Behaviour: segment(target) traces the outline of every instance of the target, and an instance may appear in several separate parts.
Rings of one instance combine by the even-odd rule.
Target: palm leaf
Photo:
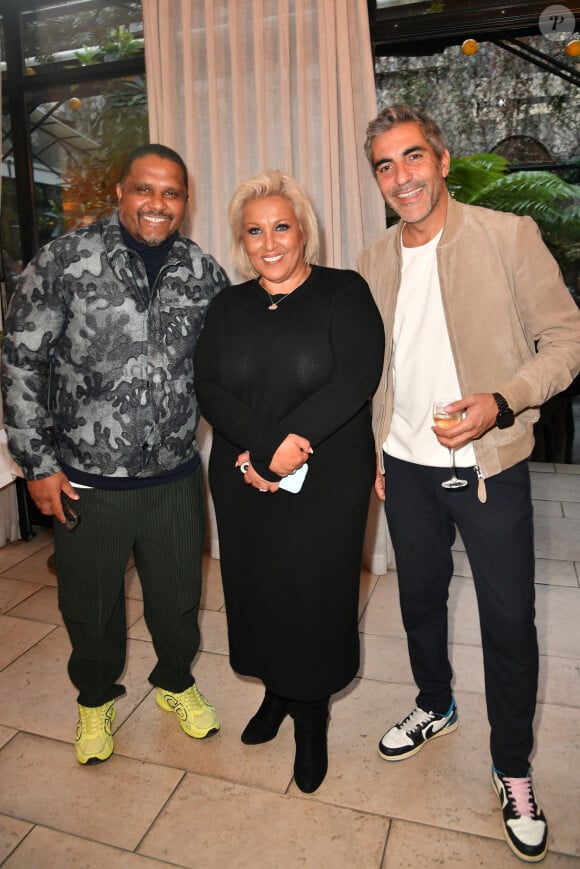
[[[477,203],[489,208],[531,216],[538,224],[543,232],[550,235],[560,233],[571,239],[580,238],[580,187],[566,182],[557,176],[547,171],[514,172],[484,188],[480,193]]]
[[[447,185],[450,192],[458,201],[470,204],[477,200],[481,190],[505,176],[509,165],[506,159],[496,154],[483,153],[451,159],[450,169],[447,180]]]
[[[567,183],[557,175],[548,171],[523,171],[508,173],[509,164],[506,159],[495,154],[478,154],[460,158],[452,159],[448,179],[448,187],[454,198],[463,202],[532,217],[538,224],[542,232],[552,240],[566,240],[576,244],[580,238],[580,186]]]

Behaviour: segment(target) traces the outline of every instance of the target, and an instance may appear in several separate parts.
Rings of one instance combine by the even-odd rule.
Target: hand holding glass
[[[433,419],[436,426],[443,429],[448,429],[458,424],[462,418],[462,413],[458,411],[454,413],[447,413],[444,408],[449,404],[453,403],[454,399],[440,399],[433,402]],[[461,479],[457,477],[455,468],[454,449],[449,447],[450,464],[451,468],[451,477],[441,483],[442,487],[450,489],[462,488],[468,484],[466,480]]]

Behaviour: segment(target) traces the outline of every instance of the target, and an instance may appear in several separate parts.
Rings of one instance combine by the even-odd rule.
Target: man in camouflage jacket
[[[5,405],[5,423],[12,455],[23,469],[31,496],[43,514],[54,515],[55,550],[60,606],[73,647],[68,672],[78,691],[79,718],[75,748],[80,763],[104,761],[113,753],[112,725],[116,698],[125,691],[118,681],[125,663],[126,641],[124,574],[132,551],[143,589],[144,613],[158,659],[149,679],[157,688],[156,702],[164,709],[175,711],[186,734],[203,739],[220,728],[214,708],[200,695],[190,669],[199,645],[198,613],[204,529],[201,464],[194,433],[200,416],[193,388],[193,355],[209,302],[228,282],[221,267],[192,241],[179,234],[188,199],[187,170],[179,154],[163,146],[146,144],[129,156],[117,188],[118,209],[112,216],[66,234],[40,250],[24,272],[13,297],[5,326],[2,385]]]

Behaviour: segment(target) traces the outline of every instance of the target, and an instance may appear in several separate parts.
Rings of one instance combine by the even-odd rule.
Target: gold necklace
[[[258,283],[267,295],[270,301],[270,305],[268,306],[268,310],[275,311],[279,308],[279,306],[301,286],[311,273],[311,268],[308,264],[306,275],[299,284],[287,294],[279,293],[283,297],[277,302],[275,301],[273,296],[262,283],[262,279],[258,278]]]
[[[278,308],[292,293],[284,294],[279,294],[283,297],[277,302],[275,301],[273,296],[263,287],[262,288],[267,295],[269,299],[271,304],[268,306],[268,310],[274,311],[278,309]]]

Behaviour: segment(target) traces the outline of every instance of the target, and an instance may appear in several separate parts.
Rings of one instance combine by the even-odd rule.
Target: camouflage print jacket
[[[124,245],[116,215],[64,235],[42,248],[21,276],[6,319],[3,358],[4,421],[11,453],[29,479],[40,479],[60,470],[60,461],[88,473],[116,477],[154,477],[175,469],[196,455],[197,449],[194,434],[200,416],[193,388],[193,355],[209,302],[228,283],[222,268],[192,241],[179,235],[149,297],[146,273],[142,260]]]

